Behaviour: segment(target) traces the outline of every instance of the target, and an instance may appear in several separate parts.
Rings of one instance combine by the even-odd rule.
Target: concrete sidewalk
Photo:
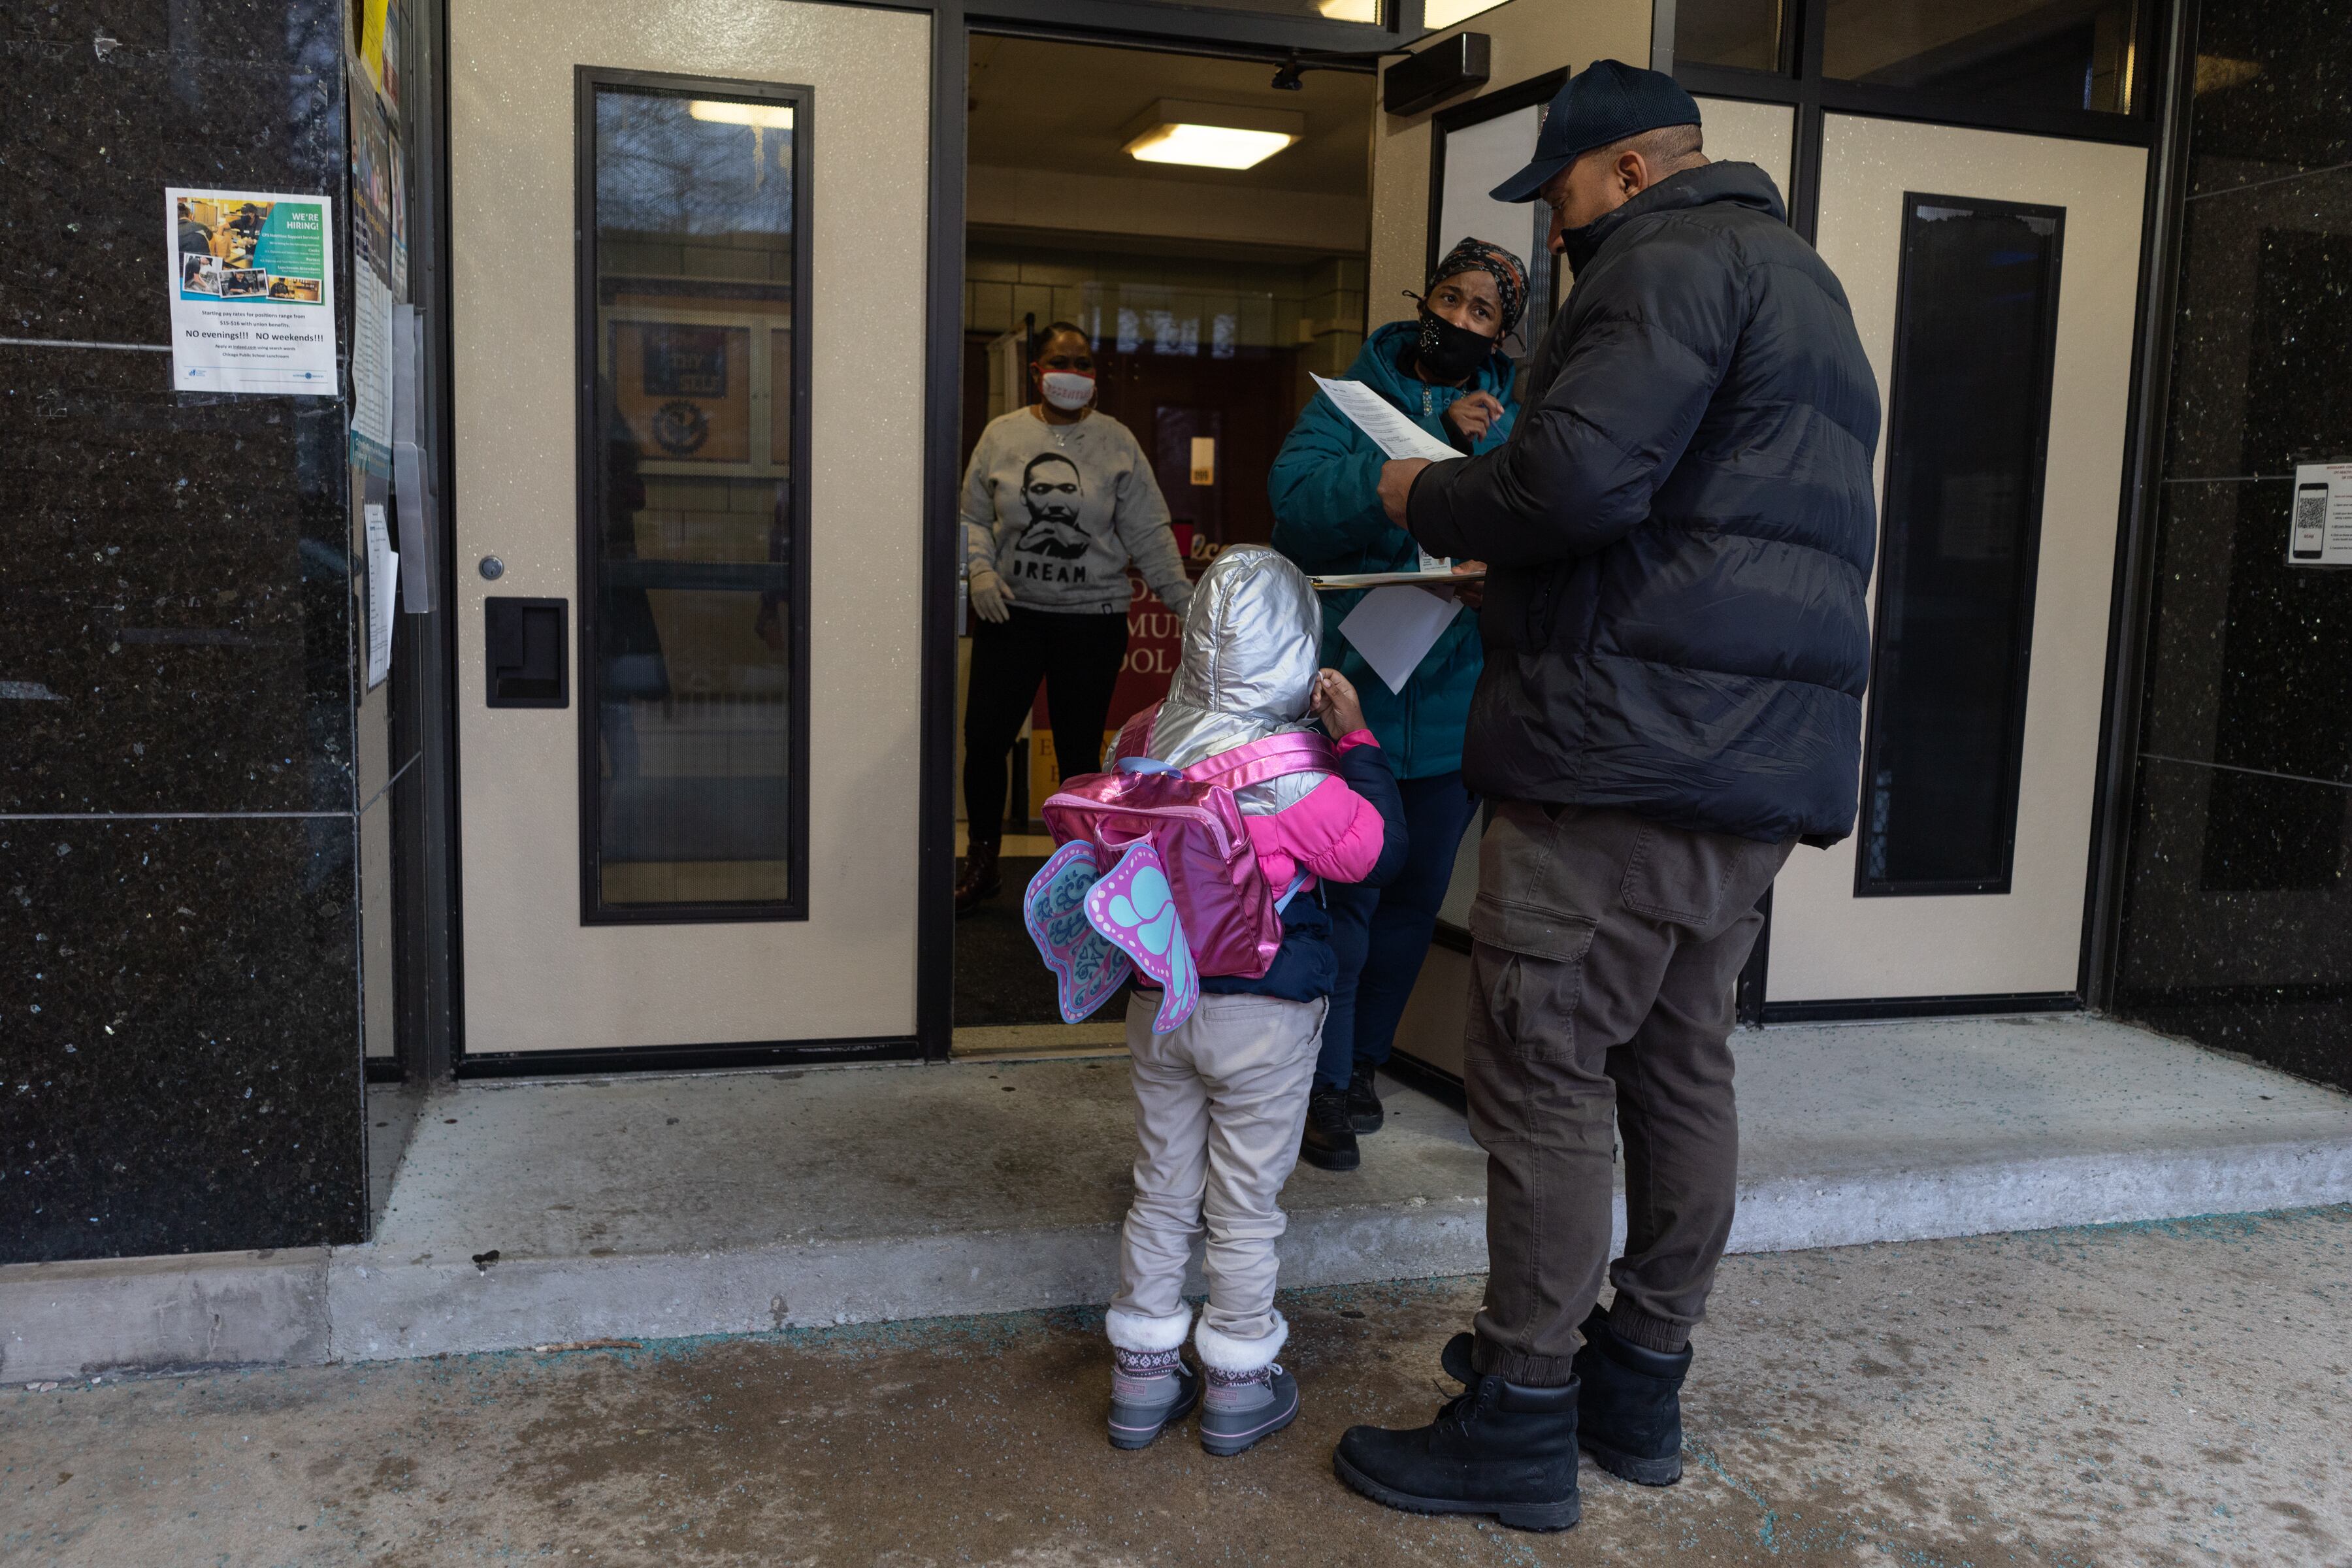
[[[470,1082],[436,1099],[400,1164],[378,1236],[365,1246],[280,1254],[0,1268],[0,1378],[18,1384],[112,1367],[383,1359],[593,1339],[687,1336],[1102,1302],[1112,1291],[1114,1229],[1127,1200],[1132,1120],[1122,1057],[544,1083]],[[1749,1252],[2321,1205],[2352,1200],[2352,1100],[2142,1030],[2074,1016],[1768,1029],[1741,1036],[1742,1204],[1733,1249]],[[1483,1161],[1454,1110],[1391,1084],[1390,1128],[1367,1142],[1364,1169],[1344,1177],[1302,1167],[1286,1191],[1285,1283],[1304,1286],[1473,1274],[1484,1268]]]
[[[397,1568],[528,1561],[608,1568],[803,1563],[826,1568],[1192,1568],[1214,1564],[1533,1568],[1591,1563],[1925,1568],[2275,1568],[2352,1562],[2352,1445],[2343,1414],[2352,1392],[2352,1210],[1909,1243],[1726,1260],[1685,1394],[1685,1480],[1665,1490],[1629,1487],[1586,1465],[1582,1522],[1567,1535],[1528,1536],[1481,1521],[1397,1515],[1350,1494],[1332,1479],[1330,1447],[1349,1423],[1420,1424],[1450,1389],[1436,1357],[1478,1301],[1476,1279],[1286,1291],[1304,1409],[1297,1425],[1234,1460],[1205,1458],[1190,1423],[1140,1453],[1114,1453],[1103,1437],[1108,1365],[1097,1310],[818,1330],[555,1355],[525,1352],[0,1392],[0,1562],[52,1568],[223,1563],[289,1568],[361,1562]]]

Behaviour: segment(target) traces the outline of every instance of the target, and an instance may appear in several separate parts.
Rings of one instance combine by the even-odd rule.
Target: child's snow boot
[[[1180,1348],[1192,1323],[1190,1311],[1158,1320],[1113,1310],[1108,1315],[1107,1329],[1114,1349],[1115,1363],[1108,1434],[1113,1447],[1137,1450],[1151,1444],[1168,1426],[1190,1415],[1200,1396],[1200,1379],[1182,1363]]]
[[[1296,1378],[1273,1361],[1286,1338],[1287,1323],[1277,1311],[1272,1332],[1257,1340],[1234,1339],[1212,1330],[1203,1319],[1194,1336],[1206,1383],[1201,1424],[1201,1441],[1205,1451],[1217,1458],[1236,1455],[1293,1422],[1300,1404]]]

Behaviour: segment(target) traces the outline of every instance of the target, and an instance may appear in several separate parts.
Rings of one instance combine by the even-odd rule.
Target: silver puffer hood
[[[1308,729],[1308,705],[1318,667],[1321,619],[1314,591],[1300,569],[1269,547],[1242,544],[1222,552],[1202,576],[1186,613],[1180,665],[1152,729],[1152,754],[1180,767],[1276,732]],[[1321,782],[1317,773],[1287,775],[1236,791],[1237,803],[1251,815],[1281,810]]]

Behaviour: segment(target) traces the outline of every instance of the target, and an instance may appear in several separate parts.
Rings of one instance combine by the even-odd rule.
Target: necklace
[[[1036,416],[1045,429],[1057,448],[1066,449],[1070,432],[1076,430],[1077,423],[1066,426],[1057,425],[1045,417],[1041,411]]]

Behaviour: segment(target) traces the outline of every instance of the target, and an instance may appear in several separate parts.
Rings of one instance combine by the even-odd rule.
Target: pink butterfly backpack
[[[1144,755],[1157,706],[1139,714],[1120,731],[1112,771],[1069,779],[1043,806],[1043,818],[1060,847],[1032,881],[1024,899],[1024,922],[1060,983],[1062,1012],[1073,1023],[1090,1015],[1134,967],[1165,990],[1158,1031],[1171,1030],[1192,1011],[1201,974],[1262,977],[1281,947],[1279,897],[1260,868],[1234,791],[1294,773],[1336,773],[1336,757],[1328,741],[1315,733],[1286,731],[1221,752],[1181,770]]]

